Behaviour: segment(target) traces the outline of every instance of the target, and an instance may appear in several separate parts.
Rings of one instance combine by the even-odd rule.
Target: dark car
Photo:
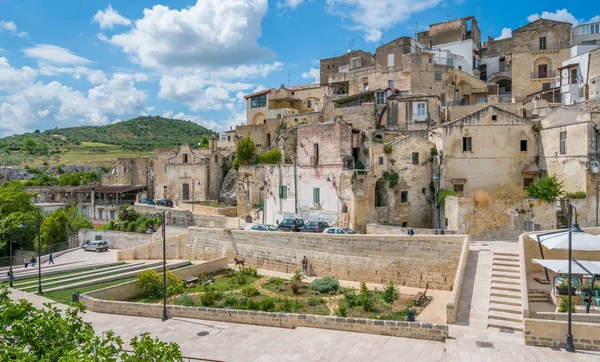
[[[330,227],[328,223],[326,222],[317,221],[313,221],[305,224],[304,225],[300,230],[300,231],[305,232],[310,232],[321,233],[326,229]]]
[[[281,231],[294,231],[298,232],[304,225],[304,221],[301,219],[284,219],[278,226]]]
[[[139,203],[150,205],[155,205],[154,201],[152,199],[148,198],[144,198],[139,200]]]
[[[160,199],[162,200],[158,200],[156,203],[157,206],[172,207],[173,207],[173,202],[171,200],[165,199]]]

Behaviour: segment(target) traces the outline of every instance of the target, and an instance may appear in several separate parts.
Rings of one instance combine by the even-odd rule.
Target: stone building
[[[573,28],[573,45],[579,45],[600,44],[600,21],[590,22],[592,23],[581,24]]]
[[[419,131],[428,130],[432,124],[439,124],[441,121],[441,101],[438,95],[417,93],[404,95],[400,94],[395,94],[388,97],[388,108],[385,126],[387,130],[398,131],[404,133],[415,131]]]
[[[441,172],[440,181],[441,188],[455,191],[461,194],[468,194],[480,190],[489,192],[499,186],[507,184],[515,184],[525,186],[531,183],[540,172],[539,168],[536,163],[537,149],[537,139],[532,122],[519,116],[492,105],[490,105],[452,121],[443,123],[431,131],[430,138],[436,145],[439,155]]]
[[[105,186],[143,186],[147,188],[147,197],[153,198],[155,194],[154,187],[154,174],[153,170],[154,166],[154,161],[152,157],[132,157],[128,158],[118,158],[114,169],[109,174],[102,177],[101,184]]]
[[[600,44],[596,45],[579,45],[573,46],[570,50],[570,58],[564,61],[559,69],[561,100],[563,105],[569,105],[585,101],[590,99],[590,87],[595,85],[590,83],[589,75],[591,50],[598,48]]]
[[[600,100],[600,49],[596,49],[591,51],[589,57],[588,83],[589,95],[589,100]]]

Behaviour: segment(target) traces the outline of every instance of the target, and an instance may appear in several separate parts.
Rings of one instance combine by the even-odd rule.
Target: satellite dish
[[[347,53],[350,53],[351,51],[351,49],[349,49],[348,48]]]

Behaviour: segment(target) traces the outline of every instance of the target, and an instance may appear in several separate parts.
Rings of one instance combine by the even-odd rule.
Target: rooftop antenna
[[[354,39],[352,38],[348,38],[348,42],[349,46],[348,52],[352,51],[353,49]]]
[[[289,68],[288,69],[288,89],[290,88],[291,80],[291,72]]]
[[[419,40],[417,39],[418,27],[419,23],[417,20],[415,23],[414,29],[413,27],[414,38],[415,40]]]

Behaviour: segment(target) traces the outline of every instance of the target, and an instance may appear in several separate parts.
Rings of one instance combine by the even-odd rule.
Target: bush
[[[528,195],[521,185],[517,184],[506,184],[498,187],[493,190],[492,195],[494,199],[510,202],[508,203],[512,204],[517,203],[522,201],[528,197]]]
[[[239,169],[240,163],[239,159],[236,157],[235,157],[232,164],[233,169],[235,169],[237,171]]]
[[[247,136],[239,140],[236,148],[236,152],[238,161],[241,165],[245,165],[249,164],[254,155],[255,147],[254,143],[250,137]]]
[[[348,307],[345,302],[343,302],[343,301],[339,303],[337,308],[335,312],[336,315],[340,317],[347,317],[347,309]]]
[[[192,296],[191,296],[186,292],[185,292],[177,299],[177,303],[178,305],[187,306],[193,306],[195,305],[195,301]]]
[[[358,301],[361,306],[362,306],[364,311],[366,312],[370,312],[374,311],[375,307],[375,302],[374,302],[372,293],[367,289],[366,285],[363,281],[361,284],[361,288],[360,292],[358,296]]]
[[[148,270],[140,273],[137,278],[136,283],[142,297],[150,297],[159,298],[163,292],[163,281],[162,274],[154,270]],[[167,271],[167,295],[174,295],[183,293],[184,289],[184,284],[181,278],[169,271]]]
[[[388,155],[392,153],[393,151],[393,147],[390,145],[385,145],[383,151],[384,149],[384,153]]]
[[[291,289],[294,294],[298,294],[300,290],[301,285],[300,284],[296,282],[292,282],[290,286]]]
[[[267,297],[269,298],[265,298],[261,303],[260,301],[260,310],[266,312],[274,312],[275,310],[275,299],[271,297]]]
[[[244,276],[258,278],[259,276],[257,270],[257,268],[247,267],[243,267],[239,272],[240,274]]]
[[[238,302],[237,298],[235,296],[231,295],[226,295],[225,298],[224,304],[227,306],[233,306],[237,304]]]
[[[258,302],[251,299],[247,299],[246,302],[245,309],[250,310],[260,310],[261,304]]]
[[[492,200],[492,199],[491,195],[484,191],[478,190],[473,193],[470,197],[473,198],[477,206],[484,208],[488,207]]]
[[[200,300],[200,301],[203,306],[210,307],[214,305],[217,298],[216,297],[216,293],[215,293],[213,291],[207,292],[201,295]]]
[[[278,285],[282,285],[285,281],[285,279],[276,277],[270,277],[267,282],[269,284]]]
[[[277,148],[273,149],[273,150],[261,153],[258,157],[258,160],[259,164],[277,164],[281,163],[282,158],[282,154],[280,149]]]
[[[531,184],[527,187],[527,191],[530,197],[542,200],[548,202],[554,202],[556,199],[564,194],[563,187],[564,182],[558,180],[557,176],[553,176],[549,177],[546,173],[540,181]]]
[[[290,279],[292,282],[296,282],[299,283],[302,281],[303,277],[303,275],[299,268],[294,273]]]
[[[260,295],[260,292],[256,286],[252,285],[247,285],[241,288],[241,294],[247,297],[251,297],[255,296]]]
[[[288,298],[283,298],[285,299],[282,299],[280,304],[278,310],[282,312],[286,312],[289,313],[293,311],[294,307],[292,300]]]
[[[355,291],[353,288],[348,290],[344,293],[344,301],[349,308],[352,308],[358,306],[359,304],[358,296],[357,296]]]
[[[388,183],[389,188],[395,188],[397,185],[399,181],[399,175],[397,172],[391,171],[392,172],[385,171],[383,175],[384,179],[389,182]]]
[[[579,192],[567,193],[566,192],[565,197],[571,199],[585,199],[586,197],[586,193],[581,191],[577,191]]]
[[[385,302],[389,304],[393,304],[396,300],[398,300],[400,295],[398,291],[395,287],[393,281],[390,280],[386,285],[384,288],[382,297]]]
[[[331,291],[337,291],[339,288],[339,281],[335,278],[328,276],[323,277],[315,279],[311,284],[311,289],[312,289],[320,293],[327,293]]]
[[[326,303],[325,302],[322,298],[310,297],[308,300],[308,305],[311,306],[316,306],[322,304]]]
[[[566,313],[568,310],[568,297],[566,296],[562,296],[560,300],[560,303],[558,311],[560,313]],[[574,313],[575,311],[575,304],[572,300],[571,307],[571,312]]]
[[[437,198],[437,206],[438,208],[443,210],[445,205],[445,198],[449,196],[457,196],[458,194],[457,192],[443,189],[442,189],[438,191]]]

